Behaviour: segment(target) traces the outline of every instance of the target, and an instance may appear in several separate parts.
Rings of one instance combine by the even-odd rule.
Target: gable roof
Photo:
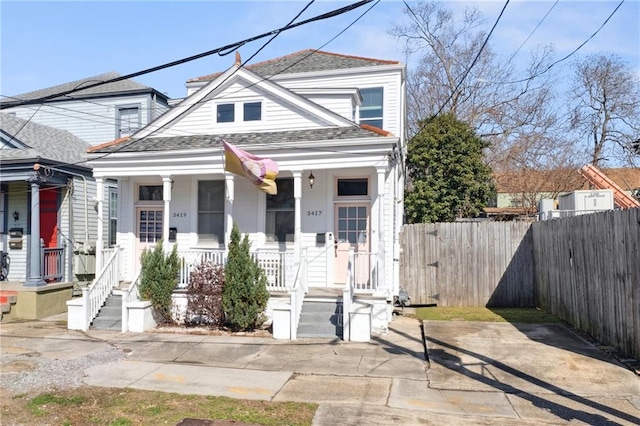
[[[240,146],[252,145],[287,144],[293,145],[311,142],[338,140],[347,140],[369,138],[384,138],[393,137],[387,132],[370,130],[362,127],[339,127],[299,130],[266,132],[227,134],[195,135],[167,137],[149,137],[137,139],[123,138],[113,142],[91,147],[88,152],[92,153],[141,152],[220,148],[222,139]]]
[[[0,161],[19,160],[44,159],[66,163],[80,164],[86,162],[86,151],[90,145],[67,131],[39,124],[21,119],[9,114],[0,113],[0,130],[3,139],[19,142],[20,147],[0,149]]]
[[[21,101],[37,99],[44,97],[71,90],[86,85],[121,77],[120,73],[114,72],[106,73],[38,90],[17,95],[0,100],[0,108],[8,108]],[[123,94],[135,92],[154,92],[162,97],[166,100],[167,96],[148,86],[139,83],[131,79],[127,79],[110,83],[75,92],[67,96],[63,96],[50,99],[49,101],[68,100],[71,98],[93,97],[103,95]]]
[[[570,169],[558,169],[554,170],[534,170],[520,171],[498,172],[494,173],[495,180],[498,193],[524,193],[535,192],[550,193],[589,189],[589,184],[587,180],[581,176],[578,170]],[[601,171],[610,178],[624,190],[629,191],[640,188],[640,168],[608,168]]]
[[[246,68],[264,77],[279,74],[301,73],[308,72],[316,72],[386,65],[401,65],[400,61],[394,61],[377,59],[333,53],[312,49],[308,49],[297,52],[269,60],[246,66]],[[220,72],[187,80],[187,83],[194,82],[208,81],[214,79],[220,75]]]

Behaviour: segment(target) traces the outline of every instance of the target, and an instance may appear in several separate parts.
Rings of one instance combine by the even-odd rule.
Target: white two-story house
[[[126,139],[91,147],[88,157],[100,190],[106,180],[118,181],[117,244],[124,249],[124,279],[135,280],[140,268],[140,252],[163,239],[169,249],[175,244],[186,265],[181,278],[181,286],[187,286],[189,268],[203,258],[224,259],[233,223],[237,223],[242,233],[249,235],[255,254],[268,274],[270,289],[288,292],[304,285],[306,293],[349,289],[350,297],[371,299],[373,331],[384,331],[391,319],[392,298],[398,293],[398,236],[402,222],[404,178],[403,167],[405,144],[405,67],[403,63],[307,50],[245,67],[237,56],[236,63],[224,72],[188,80],[188,97],[162,116]],[[223,140],[253,155],[272,160],[278,164],[277,195],[268,195],[244,177],[225,171]],[[106,248],[105,241],[98,241],[99,247]],[[107,223],[102,217],[97,224]]]

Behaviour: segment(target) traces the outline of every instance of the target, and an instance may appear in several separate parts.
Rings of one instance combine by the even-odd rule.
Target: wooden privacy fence
[[[441,306],[488,306],[529,307],[535,305],[532,241],[530,228],[531,224],[526,222],[459,222],[452,223],[416,224],[403,226],[400,238],[400,287],[404,288],[410,296],[412,304],[437,304]]]
[[[618,347],[625,353],[640,359],[640,208],[604,212],[535,223],[532,227],[533,234],[537,301],[540,307],[570,323],[605,344]]]

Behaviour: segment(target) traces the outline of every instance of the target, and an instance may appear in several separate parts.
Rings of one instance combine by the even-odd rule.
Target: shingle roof
[[[292,54],[250,65],[249,64],[246,68],[264,77],[278,74],[327,71],[332,70],[346,69],[385,65],[396,65],[401,63],[398,61],[393,61],[376,59],[333,53],[311,49],[307,49]],[[188,82],[207,81],[216,78],[221,73],[215,73],[209,75],[198,77],[188,80]]]
[[[8,99],[3,99],[1,102],[2,106],[10,107],[12,103],[22,100],[32,100],[81,87],[81,86],[108,80],[122,76],[116,72],[109,72],[103,74],[74,81],[34,91],[13,96]],[[90,96],[103,94],[124,93],[133,91],[148,90],[155,90],[150,87],[136,82],[136,81],[129,79],[119,81],[98,86],[85,90],[81,90],[70,95],[74,97]],[[54,100],[69,99],[64,96]]]
[[[498,193],[523,193],[535,191],[536,192],[565,192],[579,190],[589,189],[589,183],[577,170],[569,169],[561,169],[557,170],[533,170],[514,172],[510,172],[494,173]],[[609,168],[601,171],[610,178],[623,189],[628,191],[640,188],[640,169],[636,168]]]
[[[353,126],[303,130],[251,133],[225,134],[146,138],[135,140],[124,140],[118,143],[108,144],[92,147],[89,151],[99,153],[115,152],[138,152],[183,150],[220,147],[220,138],[241,146],[246,145],[266,145],[274,143],[285,143],[293,145],[301,143],[330,140],[344,140],[349,139],[387,137],[381,133]]]
[[[9,138],[18,141],[29,148],[10,148],[0,150],[0,159],[4,161],[11,160],[30,159],[39,157],[45,159],[62,162],[78,164],[86,161],[86,151],[90,145],[69,132],[48,126],[26,121],[9,114],[0,113],[0,131]]]

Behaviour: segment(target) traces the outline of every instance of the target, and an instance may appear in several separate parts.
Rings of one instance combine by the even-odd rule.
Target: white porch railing
[[[217,265],[222,265],[226,264],[227,254],[224,249],[214,249],[206,250],[202,250],[178,250],[177,254],[181,260],[181,266],[179,276],[178,288],[185,288],[188,286],[190,274],[194,268],[203,262],[210,261]]]
[[[363,293],[374,293],[378,288],[378,269],[377,254],[366,252],[359,252],[351,250],[349,256],[349,265],[352,283],[354,292]],[[347,280],[347,285],[350,283]]]
[[[306,249],[303,253],[294,281],[290,294],[290,304],[291,308],[290,321],[290,335],[291,340],[297,340],[297,329],[301,313],[305,295],[308,293],[307,270],[307,260]]]
[[[131,302],[140,301],[139,287],[140,277],[140,273],[139,271],[129,287],[122,292],[122,303],[121,310],[122,322],[121,329],[123,333],[129,331],[129,313],[128,304]]]
[[[347,278],[344,290],[343,291],[342,307],[343,323],[343,340],[348,341],[350,334],[350,312],[355,290],[355,276],[354,272],[355,260],[355,254],[352,248],[350,249],[347,270]]]
[[[113,253],[92,284],[83,289],[82,300],[83,307],[85,311],[84,322],[82,330],[87,331],[93,319],[97,316],[98,312],[110,294],[113,288],[119,281],[122,250],[123,249],[116,247]]]
[[[271,292],[286,292],[292,287],[295,277],[295,256],[293,251],[284,252],[266,249],[260,249],[250,254],[257,260],[259,266],[264,270],[267,277],[267,289]],[[182,259],[181,264],[178,287],[183,288],[188,286],[190,274],[193,269],[201,263],[205,261],[212,261],[216,264],[221,265],[225,265],[227,258],[227,252],[223,249],[216,249],[214,250],[178,250],[178,256]]]

